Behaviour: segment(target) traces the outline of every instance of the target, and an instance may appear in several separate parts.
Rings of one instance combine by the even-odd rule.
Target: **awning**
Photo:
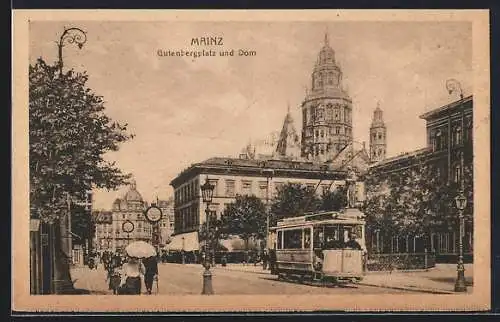
[[[241,251],[245,250],[245,244],[244,240],[239,237],[235,236],[232,236],[228,238],[230,239],[224,239],[220,241],[220,244],[226,248],[229,252],[237,251]],[[253,240],[249,240],[248,248],[251,249],[258,249],[258,242]]]
[[[198,236],[198,232],[194,232],[179,234],[171,237],[171,242],[165,246],[165,249],[170,250],[174,250],[179,251],[183,250],[188,252],[198,250],[199,248]]]

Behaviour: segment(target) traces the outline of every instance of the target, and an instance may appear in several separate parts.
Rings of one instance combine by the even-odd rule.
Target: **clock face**
[[[162,215],[162,213],[160,209],[156,207],[150,207],[146,212],[145,217],[151,222],[157,222],[161,219]]]
[[[130,221],[125,221],[122,226],[122,230],[127,233],[129,233],[133,231],[134,229],[134,224]]]

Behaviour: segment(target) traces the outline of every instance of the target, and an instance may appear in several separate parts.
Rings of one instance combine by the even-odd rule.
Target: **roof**
[[[188,177],[193,176],[203,171],[206,172],[246,174],[250,173],[256,175],[266,176],[266,171],[273,171],[274,176],[278,176],[307,177],[314,178],[314,176],[323,177],[327,176],[330,177],[342,178],[345,174],[345,169],[340,170],[335,166],[324,163],[288,160],[270,160],[242,159],[227,157],[213,157],[199,163],[193,164],[189,167],[181,172],[178,176],[171,181],[170,185],[175,186],[183,182]]]
[[[374,163],[370,165],[370,168],[374,168],[388,166],[388,165],[396,163],[427,154],[430,151],[428,147],[424,147],[426,148],[422,148],[412,151],[403,153],[393,157],[387,158],[383,160]]]
[[[455,101],[451,103],[432,110],[425,113],[419,116],[422,119],[428,120],[437,116],[444,113],[449,112],[449,111],[462,106],[469,102],[472,102],[473,98],[473,94],[462,99]]]

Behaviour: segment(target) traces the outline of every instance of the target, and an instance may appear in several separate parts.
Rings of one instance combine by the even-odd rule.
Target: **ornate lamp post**
[[[215,186],[210,183],[207,176],[205,183],[201,186],[202,198],[204,203],[206,203],[206,208],[205,212],[206,214],[206,218],[207,234],[210,227],[210,212],[209,205],[212,201],[213,193]],[[210,271],[210,263],[206,255],[205,257],[204,264],[205,270],[203,274],[203,289],[202,294],[208,295],[213,294],[212,281],[212,275]],[[206,245],[211,245],[208,241]],[[209,253],[207,249],[206,254]]]
[[[63,54],[62,50],[65,45],[65,43],[70,44],[76,44],[80,50],[87,39],[86,32],[79,28],[73,27],[71,28],[65,29],[59,40],[58,45],[58,53],[59,63],[60,75],[63,71]]]
[[[467,200],[463,192],[464,191],[460,191],[459,195],[455,198],[456,206],[459,212],[459,216],[458,216],[460,224],[459,243],[459,253],[457,267],[457,279],[455,285],[455,289],[454,287],[455,292],[466,292],[467,290],[464,273],[465,269],[464,270],[463,255],[463,247],[464,227],[464,220],[463,211],[467,204]]]

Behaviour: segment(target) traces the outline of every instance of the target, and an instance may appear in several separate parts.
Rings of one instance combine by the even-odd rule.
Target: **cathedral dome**
[[[137,190],[135,181],[132,181],[130,188],[127,192],[124,197],[124,200],[129,201],[138,201],[142,202],[143,200],[142,196],[141,195]]]

